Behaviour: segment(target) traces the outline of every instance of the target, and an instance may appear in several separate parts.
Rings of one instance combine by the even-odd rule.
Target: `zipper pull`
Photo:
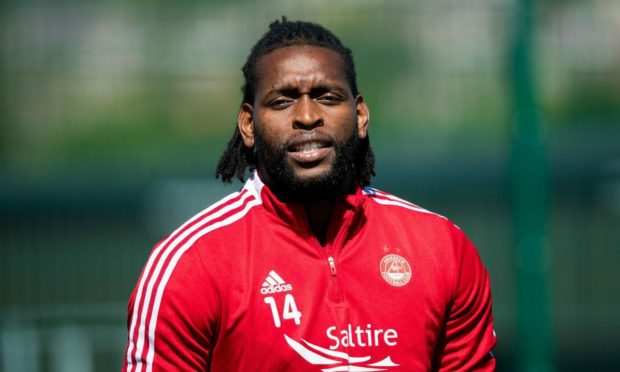
[[[332,276],[336,276],[337,272],[336,273],[336,268],[333,257],[329,256],[328,259],[328,261],[330,268]]]

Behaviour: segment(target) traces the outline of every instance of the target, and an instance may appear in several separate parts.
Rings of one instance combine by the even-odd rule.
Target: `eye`
[[[292,104],[293,100],[289,98],[279,97],[269,102],[268,106],[274,109],[283,109],[287,107],[291,104]]]
[[[330,105],[334,105],[339,103],[343,100],[338,96],[334,94],[328,93],[322,95],[317,98],[317,102],[318,101],[324,104]]]

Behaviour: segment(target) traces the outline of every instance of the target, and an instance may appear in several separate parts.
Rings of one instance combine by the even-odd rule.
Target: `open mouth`
[[[288,152],[293,159],[300,163],[312,163],[320,161],[328,155],[332,146],[331,141],[327,140],[307,139],[309,140],[297,140],[290,144],[288,148]]]
[[[330,147],[330,144],[325,142],[319,141],[307,141],[309,142],[304,142],[297,144],[296,144],[289,146],[288,151],[291,152],[311,152],[320,149]]]

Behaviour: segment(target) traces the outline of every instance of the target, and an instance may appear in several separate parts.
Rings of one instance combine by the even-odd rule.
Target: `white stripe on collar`
[[[262,203],[261,193],[263,188],[264,184],[260,178],[257,173],[257,171],[253,171],[255,172],[252,172],[249,178],[246,182],[244,186],[244,188],[253,193],[256,198]]]

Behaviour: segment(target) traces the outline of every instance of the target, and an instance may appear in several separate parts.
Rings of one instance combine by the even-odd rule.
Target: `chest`
[[[442,247],[431,247],[428,243],[404,234],[394,234],[378,229],[342,239],[338,246],[322,247],[278,229],[264,229],[251,235],[248,248],[225,265],[229,267],[225,302],[213,363],[245,363],[255,369],[316,369],[357,367],[364,368],[427,368],[440,332],[447,304],[450,274],[443,271],[435,251]]]

